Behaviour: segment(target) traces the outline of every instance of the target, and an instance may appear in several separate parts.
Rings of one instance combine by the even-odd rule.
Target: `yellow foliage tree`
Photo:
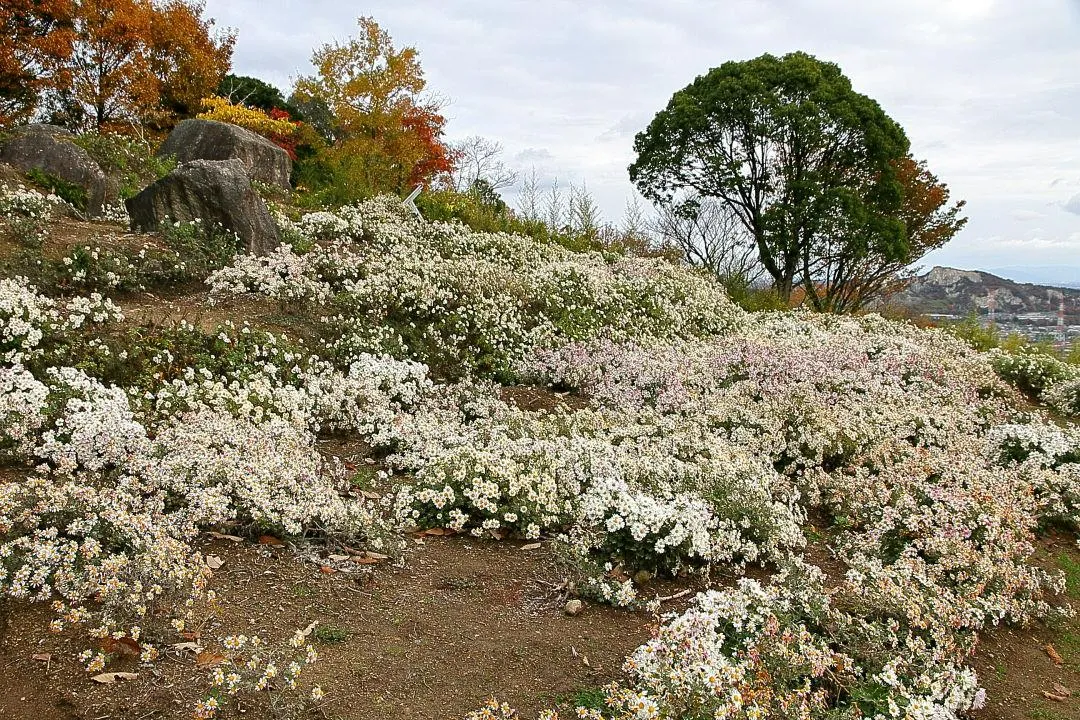
[[[315,76],[301,78],[296,84],[295,97],[300,101],[328,107],[333,117],[334,145],[326,151],[324,159],[345,184],[363,193],[407,190],[414,183],[426,183],[452,169],[451,153],[441,139],[445,118],[439,114],[439,102],[423,94],[426,84],[416,49],[409,47],[396,49],[389,34],[371,17],[360,17],[358,36],[343,44],[327,44],[313,52],[312,62],[317,71]]]

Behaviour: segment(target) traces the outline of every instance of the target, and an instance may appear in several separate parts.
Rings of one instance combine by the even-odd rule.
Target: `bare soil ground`
[[[652,616],[591,605],[574,618],[564,613],[558,570],[546,547],[524,551],[519,543],[480,541],[466,537],[429,537],[412,546],[406,568],[381,567],[329,574],[285,548],[213,539],[202,549],[224,560],[211,585],[222,599],[220,614],[202,630],[203,643],[215,636],[241,632],[271,639],[284,638],[316,621],[333,631],[320,634],[342,638],[336,642],[316,642],[321,656],[308,679],[329,690],[319,718],[459,718],[494,694],[529,714],[618,677],[624,656],[648,637]],[[46,634],[47,608],[7,604],[0,607],[0,717],[31,720],[190,717],[192,705],[205,695],[207,673],[188,653],[171,651],[151,669],[110,664],[110,669],[140,672],[137,680],[106,686],[93,684],[74,657],[88,643],[80,636]]]
[[[1054,604],[1075,614],[1050,619],[1027,628],[1001,627],[984,634],[972,662],[988,695],[988,705],[977,717],[992,720],[1080,720],[1080,554],[1075,537],[1064,534],[1048,536],[1041,541],[1035,562],[1043,567],[1065,571],[1070,584],[1066,594],[1053,599]]]

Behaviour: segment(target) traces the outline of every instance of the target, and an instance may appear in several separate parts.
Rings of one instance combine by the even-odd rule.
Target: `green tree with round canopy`
[[[855,91],[838,66],[799,51],[780,57],[767,54],[749,61],[724,63],[674,94],[669,103],[635,139],[636,160],[629,168],[631,179],[645,196],[663,205],[689,197],[713,197],[726,205],[753,238],[759,258],[780,297],[787,299],[801,286],[813,307],[820,310],[839,309],[868,257],[903,264],[912,255],[902,215],[903,188],[895,169],[910,147],[905,132],[870,98]]]

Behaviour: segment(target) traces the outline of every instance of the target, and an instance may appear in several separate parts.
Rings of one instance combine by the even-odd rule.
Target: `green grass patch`
[[[86,190],[82,186],[68,182],[56,176],[33,167],[26,174],[27,178],[44,191],[53,193],[78,210],[85,212],[87,208],[88,198]]]
[[[325,644],[337,644],[342,643],[348,640],[351,634],[347,629],[332,625],[319,625],[313,632],[314,638],[319,642]]]
[[[1080,561],[1065,553],[1060,553],[1056,559],[1058,567],[1064,572],[1066,580],[1067,594],[1074,599],[1080,599]]]

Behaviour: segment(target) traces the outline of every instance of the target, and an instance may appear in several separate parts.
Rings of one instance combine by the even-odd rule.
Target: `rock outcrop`
[[[159,156],[174,155],[179,163],[197,160],[221,160],[236,159],[241,161],[251,179],[284,189],[290,189],[291,160],[285,151],[265,138],[247,129],[227,123],[200,119],[189,119],[181,122],[175,127],[157,152]]]
[[[154,183],[126,202],[133,230],[155,230],[164,222],[188,222],[198,219],[236,233],[248,251],[257,254],[267,254],[280,244],[280,236],[265,203],[253,189],[244,164],[238,159],[212,161],[197,160],[181,164],[167,176]]]
[[[6,163],[24,172],[38,170],[84,189],[86,196],[86,206],[82,209],[90,215],[98,215],[101,211],[106,192],[106,177],[100,166],[87,152],[72,141],[74,136],[63,128],[45,124],[32,124],[13,129],[0,148],[0,162]]]
[[[985,314],[992,296],[999,319],[1014,315],[1045,314],[1051,321],[1062,305],[1067,318],[1080,317],[1080,289],[1057,287],[1016,282],[982,271],[961,270],[945,267],[935,267],[916,279],[902,292],[895,296],[894,301],[917,312],[925,314],[949,314],[963,317],[972,313]]]

